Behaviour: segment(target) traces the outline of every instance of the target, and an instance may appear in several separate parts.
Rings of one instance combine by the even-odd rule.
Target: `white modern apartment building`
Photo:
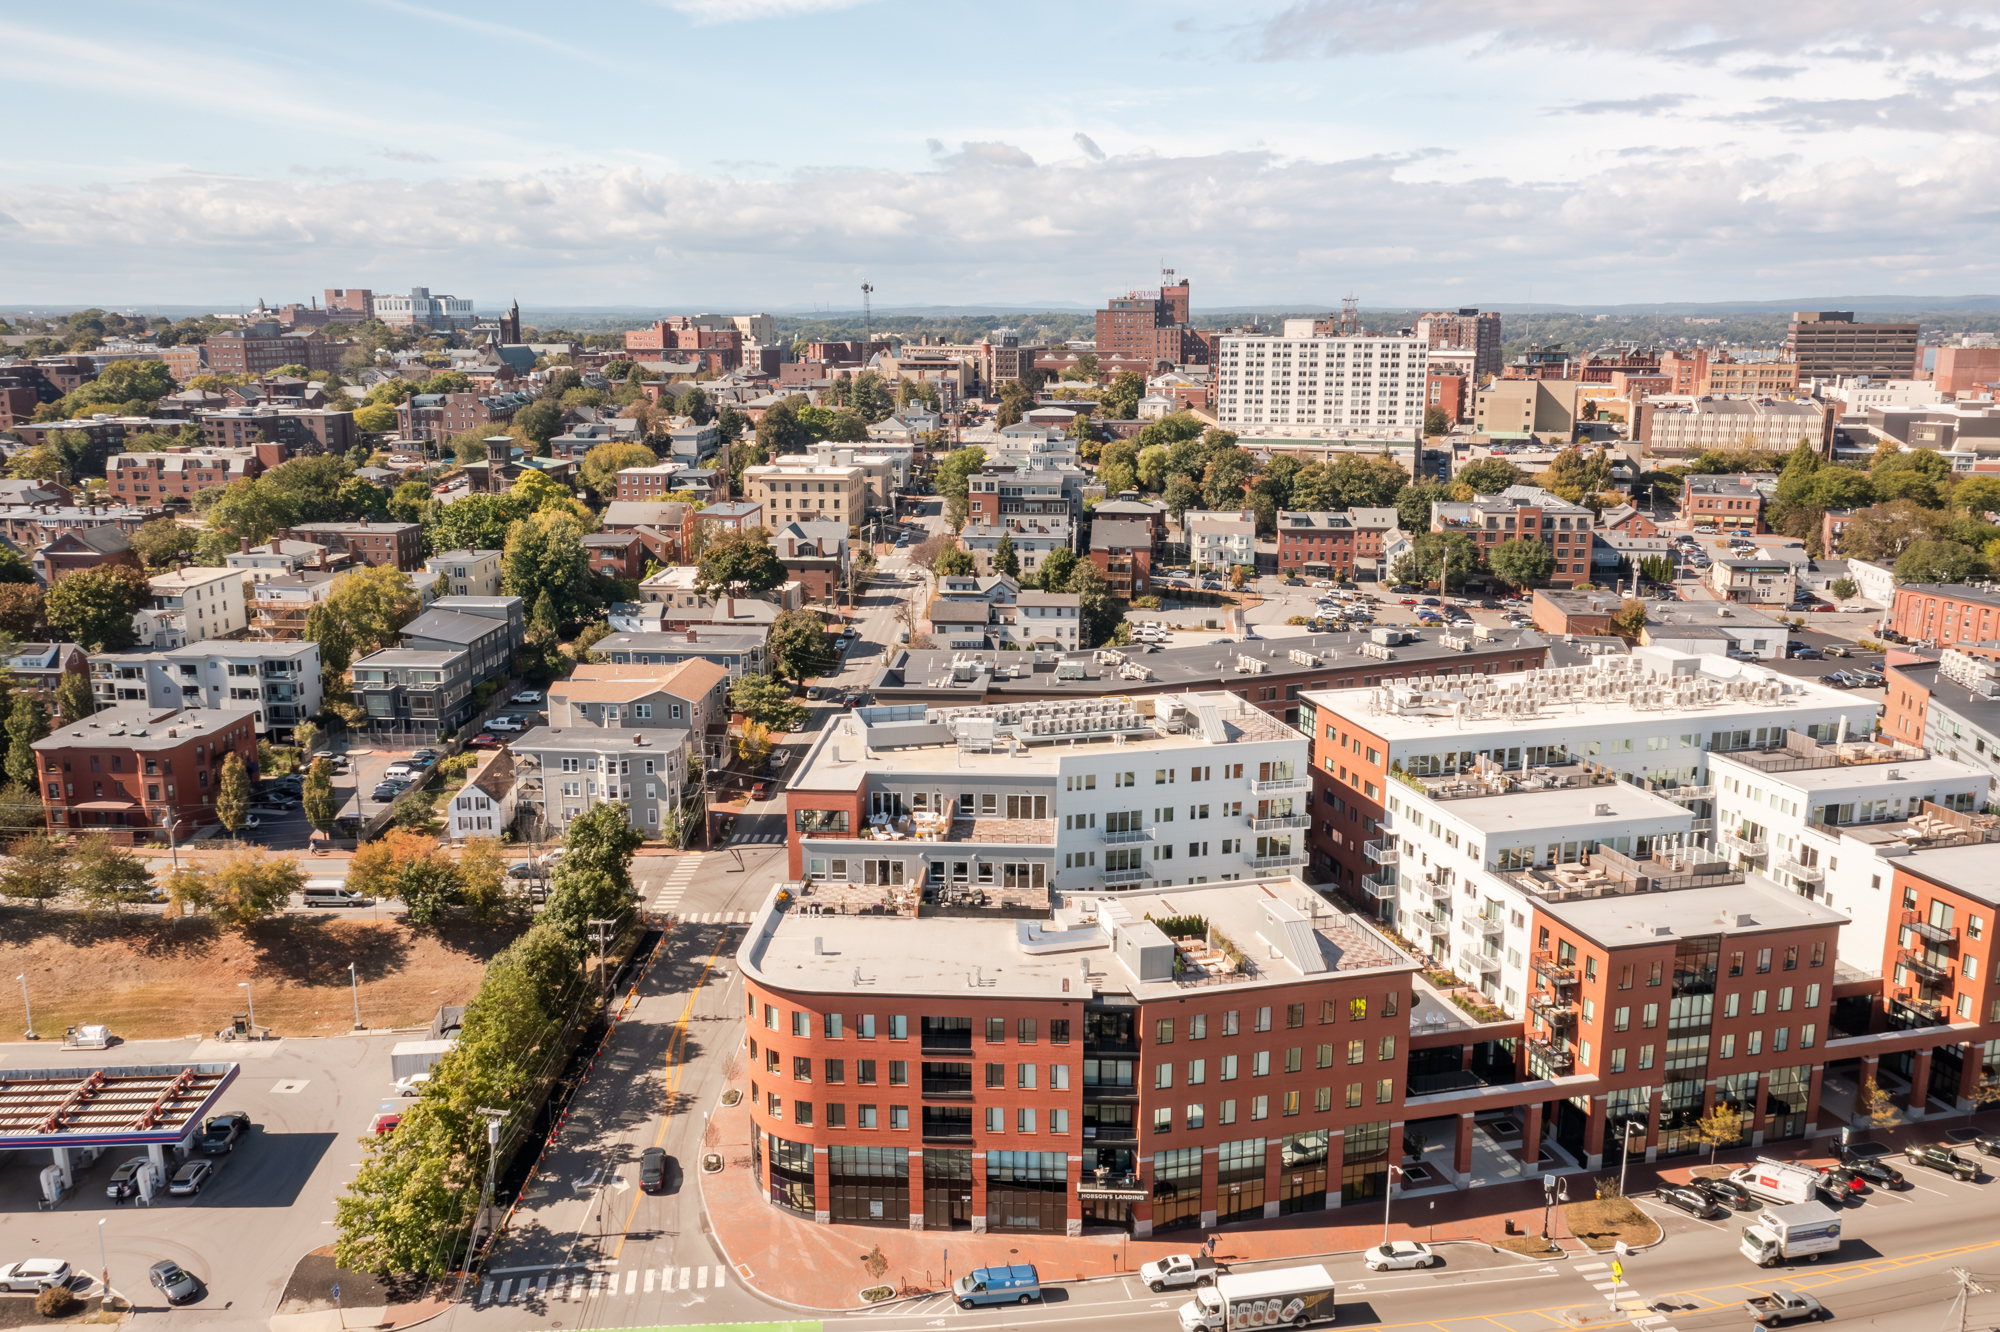
[[[938,709],[915,705],[861,707],[823,730],[785,789],[792,874],[795,879],[945,890],[1140,888],[1258,878],[1304,865],[1308,788],[1306,737],[1232,694],[1217,693]]]
[[[1394,336],[1297,337],[1266,335],[1234,335],[1221,338],[1215,371],[1217,417],[1223,427],[1238,432],[1269,427],[1383,428],[1392,427],[1422,430],[1427,352],[1424,340],[1405,330]]]
[[[151,610],[181,621],[187,643],[242,634],[249,626],[245,585],[249,576],[244,569],[189,567],[154,576],[149,580],[153,595]]]
[[[1781,750],[1712,756],[1717,852],[1847,916],[1854,927],[1840,931],[1841,959],[1868,973],[1881,967],[1885,938],[1902,924],[1903,907],[1893,892],[1894,861],[1920,849],[1982,840],[1995,819],[1977,814],[1989,798],[1989,774],[1905,744],[1867,741],[1821,744],[1795,734]]]
[[[319,644],[308,641],[275,642],[210,639],[164,650],[94,653],[88,658],[93,691],[99,710],[141,702],[153,707],[253,709],[256,731],[260,737],[288,737],[295,725],[318,714],[323,703]]]

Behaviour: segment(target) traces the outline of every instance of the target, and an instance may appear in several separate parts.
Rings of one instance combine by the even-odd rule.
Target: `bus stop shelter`
[[[50,1149],[65,1193],[74,1186],[73,1155],[82,1150],[143,1146],[163,1182],[172,1176],[166,1153],[171,1146],[187,1152],[202,1123],[238,1075],[238,1063],[201,1063],[44,1069],[0,1069],[0,1148],[14,1150]]]

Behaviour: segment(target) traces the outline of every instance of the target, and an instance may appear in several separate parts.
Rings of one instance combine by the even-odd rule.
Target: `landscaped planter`
[[[718,1153],[705,1153],[702,1158],[702,1168],[705,1173],[719,1173],[723,1167],[723,1157]]]
[[[860,1292],[860,1296],[864,1302],[873,1303],[884,1301],[893,1297],[895,1291],[890,1286],[882,1285],[864,1289]]]

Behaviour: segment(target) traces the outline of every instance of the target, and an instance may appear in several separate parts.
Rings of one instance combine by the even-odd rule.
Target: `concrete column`
[[[1983,1043],[1969,1042],[1961,1044],[1962,1063],[1960,1083],[1955,1098],[1955,1108],[1961,1113],[1970,1113],[1975,1107],[1983,1076]]]
[[[1751,1140],[1752,1147],[1761,1147],[1764,1142],[1767,1125],[1767,1106],[1766,1085],[1764,1075],[1760,1073],[1754,1093]],[[1864,1058],[1862,1072],[1864,1076],[1872,1076],[1874,1065],[1873,1058]]]
[[[158,1172],[161,1190],[164,1191],[167,1183],[171,1178],[172,1170],[166,1159],[166,1145],[158,1143],[149,1143],[146,1148],[148,1156]]]
[[[1219,1147],[1210,1146],[1203,1149],[1201,1168],[1203,1209],[1201,1215],[1201,1225],[1203,1229],[1211,1229],[1216,1225],[1219,1208]]]
[[[1586,1167],[1593,1170],[1602,1168],[1604,1163],[1604,1144],[1608,1126],[1608,1098],[1601,1096],[1592,1096],[1584,1146]]]
[[[1805,1136],[1808,1140],[1815,1134],[1820,1110],[1824,1071],[1824,1065],[1814,1065],[1810,1074],[1808,1104],[1806,1113]]]
[[[1280,1202],[1278,1197],[1282,1182],[1282,1138],[1266,1138],[1266,1152],[1263,1215],[1267,1220],[1280,1215]]]
[[[1910,1090],[1906,1098],[1907,1114],[1911,1120],[1923,1119],[1926,1112],[1928,1088],[1933,1056],[1932,1048],[1924,1048],[1913,1052]]]
[[[1663,1105],[1664,1087],[1656,1089],[1649,1102],[1645,1144],[1644,1160],[1649,1164],[1657,1161],[1659,1131]]]
[[[975,1150],[972,1155],[972,1212],[970,1217],[971,1231],[975,1234],[985,1234],[987,1227],[987,1182],[984,1152]]]
[[[1453,1181],[1456,1187],[1462,1190],[1471,1188],[1471,1172],[1475,1126],[1475,1115],[1471,1112],[1462,1112],[1457,1123],[1453,1162]]]
[[[1067,1155],[1067,1191],[1066,1234],[1071,1237],[1080,1237],[1083,1227],[1083,1203],[1077,1192],[1081,1177],[1081,1154]]]
[[[814,1191],[815,1206],[814,1219],[817,1224],[830,1224],[830,1165],[826,1146],[815,1146],[813,1151]]]
[[[1342,1182],[1344,1162],[1344,1129],[1334,1127],[1329,1133],[1327,1170],[1328,1176],[1328,1187],[1325,1197],[1325,1205],[1328,1210],[1338,1209],[1342,1204]]]
[[[57,1147],[52,1149],[54,1163],[61,1171],[62,1184],[65,1192],[74,1187],[74,1175],[71,1149],[66,1147]]]
[[[1539,1147],[1542,1125],[1543,1103],[1536,1101],[1524,1106],[1522,1116],[1522,1143],[1515,1153],[1526,1164],[1528,1172],[1532,1174],[1538,1171]]]

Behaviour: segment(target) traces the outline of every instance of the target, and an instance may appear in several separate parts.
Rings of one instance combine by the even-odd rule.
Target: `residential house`
[[[1433,502],[1430,529],[1434,532],[1462,532],[1477,544],[1484,559],[1496,545],[1515,539],[1539,540],[1555,557],[1549,582],[1557,587],[1570,587],[1591,580],[1594,513],[1587,507],[1570,503],[1536,486],[1512,485],[1496,495],[1478,497],[1469,502]],[[1534,385],[1543,381],[1509,381]]]
[[[1194,565],[1205,570],[1216,571],[1239,565],[1254,568],[1256,528],[1255,514],[1248,509],[1236,512],[1190,511],[1184,515],[1183,524]]]
[[[1150,593],[1152,579],[1151,565],[1154,532],[1147,522],[1107,520],[1100,515],[1092,525],[1089,558],[1105,576],[1113,597],[1122,600]]]
[[[649,555],[644,539],[636,531],[586,533],[581,539],[592,573],[606,578],[636,580],[642,577]]]
[[[557,837],[576,819],[600,803],[618,803],[623,809],[630,826],[652,837],[674,832],[681,808],[690,740],[689,729],[659,725],[625,728],[538,726],[508,745],[516,760],[519,814],[531,839]]]
[[[42,799],[51,833],[104,832],[115,842],[128,844],[157,837],[186,837],[217,822],[214,806],[224,759],[232,754],[253,773],[258,765],[257,737],[251,707],[181,710],[128,702],[62,726],[33,744]]]
[[[248,630],[249,620],[245,590],[246,577],[241,569],[186,567],[154,576],[149,580],[154,596],[149,609],[168,618],[180,620],[188,642],[240,636]]]
[[[1754,558],[1716,559],[1705,573],[1705,582],[1718,599],[1751,604],[1787,607],[1797,598],[1797,568],[1789,561],[1761,556]]]
[[[458,843],[477,837],[498,837],[510,830],[514,822],[518,798],[515,756],[510,750],[503,748],[487,752],[477,766],[470,772],[464,785],[451,800],[446,810],[446,836]]]
[[[250,589],[248,607],[251,618],[251,637],[261,641],[287,641],[302,638],[311,609],[327,600],[341,574],[333,571],[306,568],[295,574],[271,577],[253,582]]]
[[[767,634],[756,630],[697,624],[673,631],[616,632],[594,643],[592,652],[612,665],[646,665],[671,664],[691,660],[708,660],[725,668],[732,682],[748,674],[764,674]]]
[[[686,502],[643,502],[618,500],[607,504],[600,520],[600,531],[629,531],[637,533],[645,544],[651,558],[663,564],[681,563],[685,547],[686,525],[695,508]]]
[[[15,694],[30,693],[39,695],[44,708],[52,714],[56,712],[55,695],[64,677],[70,673],[89,675],[88,657],[83,648],[73,643],[57,642],[32,642],[18,644],[4,663]]]
[[[970,523],[960,533],[959,543],[961,548],[973,554],[982,572],[994,572],[993,561],[1003,536],[1009,541],[1023,576],[1032,575],[1054,549],[1073,550],[1074,535],[1071,523],[1066,518],[1016,518],[997,525]]]
[[[276,535],[279,539],[311,542],[325,546],[330,553],[346,554],[369,566],[392,565],[407,572],[415,572],[423,567],[423,533],[421,524],[362,520],[354,522],[310,522],[279,531]]]
[[[354,563],[348,555],[331,555],[326,547],[317,543],[276,539],[253,548],[245,538],[240,543],[239,550],[225,556],[225,567],[242,570],[252,582],[250,597],[255,600],[258,584],[310,570],[325,572],[344,571]]]
[[[772,547],[791,580],[800,583],[806,599],[832,603],[847,581],[849,569],[849,528],[845,523],[806,521],[787,523],[771,534]]]
[[[143,563],[132,549],[127,533],[118,526],[108,524],[95,527],[74,529],[64,532],[35,550],[31,563],[37,580],[49,587],[69,573],[109,565],[122,565],[143,571]]]
[[[502,550],[457,549],[430,556],[424,566],[441,577],[443,585],[440,595],[456,596],[497,597],[502,593]]]
[[[1761,516],[1766,498],[1764,488],[1773,484],[1775,478],[1767,475],[1691,474],[1683,479],[1682,516],[1691,526],[1715,526],[1719,531],[1755,534],[1767,531]]]

